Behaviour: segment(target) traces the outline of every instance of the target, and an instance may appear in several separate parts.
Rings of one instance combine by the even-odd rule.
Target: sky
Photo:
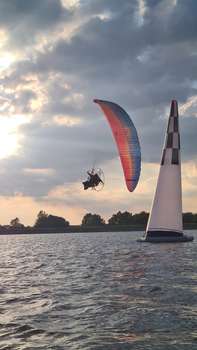
[[[43,210],[51,214],[65,217],[72,224],[79,224],[86,212],[97,213],[107,220],[114,212],[127,210],[133,213],[150,210],[157,179],[164,137],[171,100],[176,98],[179,104],[182,158],[183,211],[197,212],[197,136],[197,23],[196,19],[197,7],[197,0],[36,0],[32,1],[20,0],[0,0],[0,197],[0,224],[8,224],[13,217],[18,217],[26,225],[34,224],[38,211]],[[141,145],[142,159],[142,169],[139,184],[133,193],[128,192],[125,184],[118,154],[109,126],[97,105],[92,102],[94,98],[109,100],[120,104],[131,117],[137,129]],[[81,182],[86,179],[86,171],[93,166],[104,169],[105,177],[105,188],[101,191],[84,191]]]

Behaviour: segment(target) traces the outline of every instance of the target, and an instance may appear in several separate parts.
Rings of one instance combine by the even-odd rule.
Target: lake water
[[[195,241],[190,243],[152,245],[147,243],[137,243],[136,239],[143,234],[139,232],[60,234],[0,236],[0,350],[11,350],[50,349],[59,350],[92,349],[115,350],[122,349],[149,350],[197,349],[197,231],[189,231],[195,236]]]

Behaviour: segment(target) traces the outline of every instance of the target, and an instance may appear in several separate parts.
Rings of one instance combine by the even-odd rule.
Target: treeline
[[[100,215],[88,213],[83,217],[81,225],[84,226],[107,225],[106,224],[114,226],[115,225],[131,225],[142,224],[142,225],[146,224],[148,219],[149,213],[143,212],[137,214],[133,214],[126,211],[124,212],[119,211],[118,213],[112,215],[108,220],[108,222],[105,222],[105,221]]]
[[[107,223],[100,215],[88,213],[83,217],[81,225],[95,225],[99,224],[100,225],[106,224],[111,225],[132,225],[139,224],[146,225],[148,220],[149,214],[148,212],[143,211],[139,213],[133,214],[127,211],[123,212],[119,211],[117,213],[112,215],[108,220]],[[197,224],[197,213],[185,212],[187,213],[183,213],[183,223],[193,223]]]
[[[38,214],[34,224],[33,226],[26,226],[19,221],[21,220],[17,217],[11,220],[9,225],[3,225],[5,226],[0,225],[0,233],[24,233],[45,232],[63,232],[67,230],[70,225],[69,221],[68,221],[64,218],[46,213],[45,211],[41,210]]]
[[[9,233],[37,233],[41,232],[45,233],[74,232],[97,231],[109,231],[145,229],[148,219],[149,213],[143,211],[139,213],[133,214],[131,212],[125,211],[123,212],[119,211],[115,214],[113,214],[106,222],[100,215],[96,214],[89,213],[85,214],[82,220],[80,225],[70,225],[69,221],[62,217],[57,216],[49,214],[42,210],[38,214],[36,218],[35,222],[33,226],[26,226],[21,223],[19,218],[15,218],[11,220],[9,225],[0,226],[0,234]],[[183,223],[185,228],[197,228],[197,214],[189,212],[183,214]]]

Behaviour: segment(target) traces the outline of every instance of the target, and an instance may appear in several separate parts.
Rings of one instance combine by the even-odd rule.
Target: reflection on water
[[[0,257],[0,349],[26,350],[39,349],[55,349],[60,350],[71,349],[108,349],[112,350],[121,349],[149,349],[158,350],[177,349],[181,350],[197,348],[197,264],[195,259],[197,251],[197,231],[196,240],[190,243],[154,245],[135,242],[141,233],[92,233],[85,234],[1,236]]]

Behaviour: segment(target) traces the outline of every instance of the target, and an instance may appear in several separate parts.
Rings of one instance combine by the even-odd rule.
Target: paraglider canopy
[[[127,187],[130,192],[134,191],[138,183],[139,178],[141,169],[141,154],[139,141],[136,129],[132,121],[129,116],[122,107],[112,102],[95,99],[94,102],[100,106],[104,113],[108,121],[112,131],[114,138],[116,142],[119,154],[121,161],[126,183]]]

